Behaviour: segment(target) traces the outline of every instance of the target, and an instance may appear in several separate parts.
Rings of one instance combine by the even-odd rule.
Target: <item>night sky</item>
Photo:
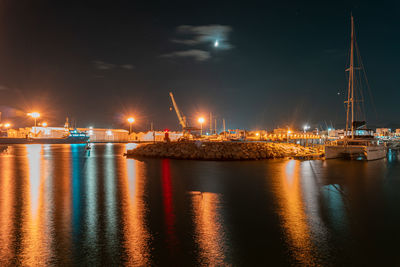
[[[172,91],[182,112],[191,120],[203,114],[207,120],[211,110],[221,128],[222,117],[226,119],[227,127],[254,129],[293,126],[301,127],[307,122],[314,127],[331,125],[338,127],[344,124],[344,94],[346,90],[346,69],[350,39],[350,13],[355,17],[358,42],[374,99],[366,101],[367,119],[373,126],[399,126],[400,74],[400,1],[293,1],[182,1],[107,1],[1,0],[0,8],[0,109],[3,113],[3,120],[11,120],[16,127],[32,123],[25,112],[40,111],[51,126],[62,125],[67,115],[76,121],[78,127],[126,127],[126,117],[132,114],[137,120],[136,129],[147,129],[152,121],[157,129],[180,129],[168,93]]]

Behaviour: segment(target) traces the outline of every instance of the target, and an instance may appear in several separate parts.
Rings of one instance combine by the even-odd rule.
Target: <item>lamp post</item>
[[[304,129],[304,133],[306,133],[307,130],[310,129],[310,126],[306,125],[302,128]]]
[[[200,117],[198,120],[199,124],[200,122],[201,130],[201,134],[200,134],[202,137],[202,126],[205,120],[203,117]]]
[[[133,133],[132,132],[132,125],[135,121],[136,120],[132,117],[128,118],[127,121],[128,121],[130,126],[129,130],[129,134]]]
[[[33,113],[28,113],[27,115],[33,118],[34,118],[34,125],[35,129],[34,133],[36,136],[36,126],[37,118],[41,117],[40,116],[40,113],[36,112],[31,112]]]
[[[293,132],[289,129],[287,133],[287,143],[289,143],[289,135]]]

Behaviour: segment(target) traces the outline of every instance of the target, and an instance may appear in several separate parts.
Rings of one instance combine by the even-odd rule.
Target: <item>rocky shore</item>
[[[323,151],[321,147],[304,147],[296,144],[280,143],[245,142],[210,142],[193,141],[189,142],[181,142],[159,143],[140,145],[137,148],[127,151],[127,157],[151,157],[164,158],[185,159],[208,160],[255,160],[281,158],[289,157],[301,159],[312,159],[322,157]]]

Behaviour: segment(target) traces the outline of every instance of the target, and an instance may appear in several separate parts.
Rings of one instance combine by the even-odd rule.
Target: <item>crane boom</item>
[[[179,120],[179,122],[183,129],[184,129],[188,126],[186,124],[186,120],[185,118],[180,112],[178,107],[176,103],[172,92],[169,93],[169,94],[173,105],[176,113]]]

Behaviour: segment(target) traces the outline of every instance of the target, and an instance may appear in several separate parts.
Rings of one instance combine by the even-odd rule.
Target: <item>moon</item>
[[[218,47],[219,45],[219,41],[217,39],[214,44],[214,47]]]

